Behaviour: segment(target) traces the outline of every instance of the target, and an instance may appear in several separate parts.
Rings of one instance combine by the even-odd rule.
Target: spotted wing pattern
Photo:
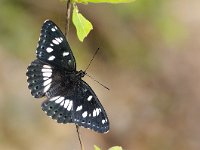
[[[103,133],[108,132],[109,128],[109,121],[105,111],[99,100],[94,92],[88,84],[82,80],[81,81],[79,85],[76,89],[76,93],[78,93],[76,96],[74,112],[74,122],[80,126],[84,126],[86,128],[90,128],[94,130],[95,131]]]
[[[36,98],[40,98],[46,95],[46,100],[42,104],[42,110],[46,112],[48,116],[55,120],[59,123],[74,123],[80,126],[91,129],[95,131],[100,133],[104,133],[108,132],[109,128],[109,121],[105,111],[103,107],[95,94],[88,84],[81,79],[82,76],[78,76],[79,71],[76,71],[76,64],[75,59],[68,43],[63,34],[56,24],[49,20],[44,22],[42,27],[37,49],[36,53],[37,59],[32,62],[29,66],[26,74],[28,78],[29,88],[31,90],[31,94]]]
[[[38,60],[34,60],[29,66],[27,70],[28,70],[26,74],[28,77],[27,82],[29,83],[28,87],[31,91],[31,93],[35,98],[39,98],[43,97],[50,87],[51,85],[52,79],[52,75],[53,71],[51,66],[47,64],[43,63]]]
[[[45,21],[42,27],[40,37],[37,48],[36,53],[38,59],[51,65],[56,67],[57,68],[64,68],[69,71],[75,71],[76,69],[76,64],[75,59],[73,55],[70,47],[65,37],[59,28],[56,24],[49,20]]]
[[[71,122],[83,127],[91,129],[98,132],[103,133],[107,132],[109,129],[109,122],[105,111],[103,107],[99,101],[97,97],[93,91],[89,86],[89,85],[82,80],[76,84],[73,88],[69,89],[62,90],[58,93],[54,95],[53,94],[50,98],[43,102],[42,107],[42,108],[47,114],[49,116],[53,119],[57,120],[58,123],[71,123]]]

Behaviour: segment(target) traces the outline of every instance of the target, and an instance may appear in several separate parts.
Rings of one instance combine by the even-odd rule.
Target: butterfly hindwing
[[[43,63],[38,60],[34,60],[29,66],[26,74],[28,78],[27,81],[29,84],[29,86],[28,86],[31,91],[31,94],[36,98],[38,98],[43,97],[50,87],[52,82],[52,75],[53,71],[51,66],[47,64]]]
[[[57,120],[58,123],[71,123],[72,121],[72,113],[71,109],[72,105],[72,101],[71,101],[67,99],[65,98],[67,97],[61,96],[57,96],[50,98],[43,102],[41,108],[42,106],[42,110],[46,112],[48,116],[49,116],[53,119]]]
[[[44,23],[41,30],[40,37],[36,53],[38,59],[47,63],[58,68],[64,68],[69,71],[73,71],[76,70],[76,64],[75,59],[73,55],[70,47],[65,37],[59,28],[56,24],[49,20],[48,20],[44,22]]]
[[[28,67],[27,72],[26,74],[28,78],[27,81],[29,83],[28,87],[31,91],[31,94],[36,98],[40,98],[46,95],[51,91],[51,92],[55,92],[62,82],[61,81],[62,75],[61,77],[60,71],[57,70],[53,67],[46,63],[39,61],[41,60],[35,59]]]

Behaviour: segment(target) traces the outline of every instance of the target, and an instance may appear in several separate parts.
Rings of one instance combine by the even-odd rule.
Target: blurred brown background
[[[94,150],[93,145],[96,144],[105,150],[114,145],[120,145],[126,150],[200,150],[200,144],[200,68],[200,0],[167,0],[138,0],[133,3],[113,5],[109,4],[87,5],[79,5],[81,12],[94,24],[94,29],[85,40],[84,43],[80,43],[77,39],[74,28],[71,23],[70,30],[69,41],[77,61],[78,69],[84,69],[89,62],[95,50],[99,47],[101,49],[87,73],[112,89],[108,91],[87,77],[84,78],[92,87],[101,101],[107,112],[110,119],[111,129],[108,134],[98,134],[82,128],[80,130],[83,142],[86,150]],[[28,89],[25,75],[27,66],[35,57],[35,51],[41,26],[46,19],[51,19],[64,29],[65,17],[65,4],[57,0],[0,0],[0,150],[79,150],[80,148],[74,124],[66,125],[62,125],[58,124],[46,116],[40,107],[42,99],[37,100],[32,97]]]

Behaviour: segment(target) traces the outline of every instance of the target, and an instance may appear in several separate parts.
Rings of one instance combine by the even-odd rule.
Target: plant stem
[[[72,1],[68,0],[67,1],[66,7],[67,5],[66,12],[66,17],[65,32],[65,36],[67,40],[67,35],[69,31],[70,18],[71,12],[71,2]],[[79,127],[80,126],[76,125],[76,129],[79,141],[80,142],[81,150],[85,150],[84,149],[80,135],[79,131]]]
[[[65,35],[67,39],[67,35],[69,31],[70,18],[71,10],[71,2],[72,1],[68,0],[67,1],[66,7],[67,5],[66,12],[66,20],[65,31]]]
[[[79,141],[81,148],[81,150],[85,150],[84,149],[80,135],[79,131],[79,127],[80,126],[76,125],[76,129],[78,136]]]

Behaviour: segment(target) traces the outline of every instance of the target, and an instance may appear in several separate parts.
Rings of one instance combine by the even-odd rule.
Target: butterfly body
[[[72,52],[68,43],[61,31],[56,24],[49,20],[47,20],[43,24],[36,52],[37,59],[32,62],[29,66],[26,74],[28,78],[29,88],[31,90],[31,94],[36,98],[46,97],[46,99],[41,106],[43,111],[49,116],[54,119],[59,123],[74,123],[80,126],[91,129],[97,132],[103,133],[108,132],[109,128],[109,123],[108,118],[104,109],[96,95],[89,85],[81,79],[86,75],[85,71],[79,70],[81,71],[76,71],[76,62]]]

